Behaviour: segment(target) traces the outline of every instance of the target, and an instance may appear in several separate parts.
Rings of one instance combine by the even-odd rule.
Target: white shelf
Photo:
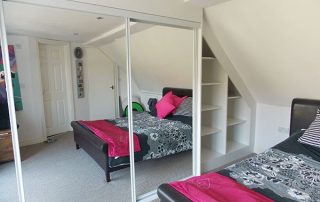
[[[213,60],[217,58],[211,57],[204,57],[203,55],[202,59],[205,60]]]
[[[229,140],[227,142],[227,153],[230,153],[241,149],[248,146],[248,145],[243,144],[235,141]]]
[[[229,100],[234,99],[240,99],[242,97],[240,96],[228,96],[228,98]]]
[[[223,154],[220,153],[216,151],[203,147],[201,149],[201,162],[204,163],[208,162],[213,161],[217,158],[223,155]]]
[[[229,117],[228,117],[227,122],[227,126],[232,126],[244,123],[247,121],[235,118]]]
[[[201,129],[201,136],[205,136],[214,134],[220,132],[221,130],[217,128],[206,126],[202,126]]]
[[[207,111],[221,109],[221,107],[213,105],[211,105],[203,104],[201,108],[201,111]]]
[[[224,84],[221,82],[204,82],[203,81],[202,86],[211,86]]]

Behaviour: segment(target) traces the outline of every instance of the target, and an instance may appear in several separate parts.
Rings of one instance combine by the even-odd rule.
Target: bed
[[[226,177],[248,188],[248,190],[262,195],[274,201],[320,201],[320,149],[316,147],[299,143],[298,139],[315,119],[318,107],[320,106],[320,100],[294,99],[291,108],[291,113],[290,134],[289,138],[277,145],[269,149],[264,152],[236,163],[221,170],[216,173]],[[161,184],[157,191],[159,197],[162,202],[172,201],[187,202],[192,201],[186,195],[179,192],[169,184]]]
[[[141,148],[140,152],[135,152],[135,161],[140,161],[159,158],[169,155],[187,151],[192,149],[192,117],[177,115],[171,115],[165,119],[161,120],[147,112],[134,114],[133,121],[133,131],[138,137]],[[93,133],[78,121],[72,121],[71,125],[73,129],[74,136],[74,140],[76,144],[76,149],[83,149],[105,170],[105,177],[107,182],[111,181],[110,173],[130,166],[129,156],[119,157],[110,157],[108,154],[108,144]],[[164,96],[167,92],[172,91],[176,95],[180,97],[187,96],[192,98],[192,90],[188,89],[173,88],[165,87],[162,93]],[[113,124],[116,126],[126,130],[128,129],[128,123],[126,118],[119,118],[112,120],[107,120],[108,122]]]

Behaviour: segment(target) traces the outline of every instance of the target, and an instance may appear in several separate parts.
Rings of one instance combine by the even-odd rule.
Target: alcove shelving
[[[205,41],[203,41],[202,74],[202,110],[201,117],[202,122],[201,133],[201,146],[201,163],[203,164],[214,161],[214,159],[218,158],[224,155],[226,151],[224,142],[226,130],[226,121],[222,121],[226,119],[226,109],[227,83],[227,76],[223,70],[220,66],[216,58],[207,45]]]
[[[249,109],[244,100],[235,86],[228,77],[228,100],[227,117],[228,115],[227,124],[227,154],[249,146],[250,138],[250,128],[248,128],[248,123],[250,115],[248,108]]]
[[[222,66],[211,51],[205,40],[203,40],[202,75],[202,90],[201,131],[201,161],[202,171],[205,172],[214,169],[238,158],[241,153],[248,150],[250,141],[250,109]]]

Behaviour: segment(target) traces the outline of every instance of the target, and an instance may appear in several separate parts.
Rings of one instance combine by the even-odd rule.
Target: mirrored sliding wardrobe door
[[[17,67],[15,59],[15,54],[12,46],[8,46],[3,13],[3,5],[0,1],[0,39],[1,43],[0,62],[0,189],[2,190],[0,196],[0,201],[11,201],[15,202],[19,201],[23,201],[23,186],[17,186],[17,182],[21,180],[21,173],[19,145],[17,135],[17,129],[15,111],[21,109],[21,100],[18,92],[12,91],[17,84]]]
[[[135,152],[135,178],[137,199],[142,199],[158,188],[159,185],[188,177],[192,175],[192,144],[193,140],[192,127],[193,63],[193,30],[184,29],[160,25],[137,22],[130,22],[130,30],[132,73],[131,81],[132,91],[133,125]]]
[[[19,127],[19,139],[21,148],[22,168],[26,201],[38,202],[49,201],[131,201],[130,187],[128,124],[126,116],[127,94],[127,85],[125,33],[125,18],[46,7],[42,7],[28,4],[5,1],[4,6],[9,45],[14,55],[10,55],[10,59],[16,63],[14,74],[16,80],[14,84],[15,97],[18,101],[16,107],[17,120]],[[0,165],[0,187],[5,196],[7,201],[15,201],[17,197],[12,184],[15,183],[12,163]]]
[[[10,125],[8,107],[6,92],[5,83],[4,79],[0,81],[0,189],[3,190],[0,195],[0,201],[8,201],[17,202],[19,199],[18,194],[17,181],[15,167],[15,160],[13,152],[12,132]],[[0,64],[0,69],[1,75],[4,75],[3,64]],[[3,57],[1,53],[1,62]]]

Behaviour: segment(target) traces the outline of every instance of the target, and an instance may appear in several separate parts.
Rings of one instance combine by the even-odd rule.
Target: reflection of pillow
[[[175,96],[177,95],[172,94],[172,98],[174,102],[173,105],[174,103],[175,107],[179,107],[179,106],[188,96],[181,97]]]
[[[311,145],[312,146],[319,147],[320,149],[320,106],[317,111],[317,114],[315,119],[311,124],[309,127],[304,133],[298,140],[298,142],[305,144]]]
[[[150,98],[148,102],[150,113],[151,115],[156,117],[157,116],[157,112],[156,107],[157,99],[155,98]]]
[[[171,91],[161,98],[161,100],[156,104],[157,114],[158,118],[164,119],[162,118],[164,118],[168,115],[176,108],[174,104],[174,101],[172,97],[172,91]]]
[[[177,111],[173,114],[175,115],[192,116],[192,97],[187,97],[187,98],[183,100],[183,101],[176,110]]]

